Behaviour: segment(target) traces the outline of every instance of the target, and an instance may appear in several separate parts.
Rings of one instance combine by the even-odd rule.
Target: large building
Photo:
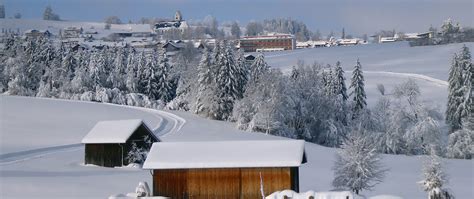
[[[172,198],[193,198],[197,199],[212,198],[238,199],[243,198],[261,198],[262,194],[267,195],[279,190],[290,190],[299,191],[299,166],[306,162],[304,151],[304,140],[249,140],[245,141],[225,141],[203,142],[158,142],[154,143],[142,168],[152,170],[153,186],[153,196],[162,196]],[[264,187],[263,194],[260,187]]]
[[[257,36],[246,36],[240,39],[240,48],[244,50],[244,52],[258,52],[275,51],[292,50],[296,49],[296,40],[294,35],[286,34],[271,34],[273,35]]]

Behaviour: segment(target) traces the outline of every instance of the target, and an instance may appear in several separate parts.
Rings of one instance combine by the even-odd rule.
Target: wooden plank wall
[[[85,147],[85,163],[88,164],[92,164],[100,166],[109,167],[121,166],[122,164],[122,156],[121,147],[117,144],[86,144]]]
[[[234,199],[247,198],[261,198],[260,185],[260,174],[261,172],[263,182],[265,195],[268,195],[276,191],[288,189],[293,189],[297,188],[292,183],[294,180],[290,168],[223,168],[219,169],[181,169],[159,170],[154,170],[153,183],[153,192],[155,196],[167,196],[173,198],[188,198],[197,199],[220,198]]]

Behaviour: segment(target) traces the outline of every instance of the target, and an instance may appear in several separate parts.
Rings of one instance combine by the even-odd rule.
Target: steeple
[[[175,21],[182,21],[183,20],[182,17],[181,13],[178,9],[175,14]]]

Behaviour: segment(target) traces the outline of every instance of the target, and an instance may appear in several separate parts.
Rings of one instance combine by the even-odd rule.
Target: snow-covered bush
[[[126,159],[130,165],[130,163],[133,163],[142,164],[145,160],[148,153],[148,151],[143,148],[139,147],[138,147],[136,143],[132,143],[132,144],[131,148],[127,154]]]
[[[454,198],[452,194],[448,190],[442,187],[448,182],[447,177],[442,166],[441,160],[436,152],[432,152],[428,159],[424,162],[422,171],[423,173],[423,180],[419,182],[422,186],[424,190],[428,193],[428,199],[447,199]]]
[[[455,158],[470,159],[473,157],[474,151],[474,132],[469,130],[459,130],[449,135],[449,139],[448,143],[447,152],[448,157]]]

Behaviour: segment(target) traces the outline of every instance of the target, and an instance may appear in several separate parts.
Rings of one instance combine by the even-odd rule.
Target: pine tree
[[[173,90],[170,73],[171,69],[171,67],[168,61],[168,60],[165,49],[160,49],[159,55],[159,59],[158,70],[156,74],[157,82],[157,90],[159,95],[158,98],[159,99],[166,103],[172,100],[174,93],[173,95]]]
[[[451,133],[461,128],[461,116],[462,110],[458,110],[464,100],[463,101],[464,94],[463,85],[464,81],[462,76],[463,74],[463,69],[461,63],[460,65],[461,60],[461,56],[455,54],[453,58],[452,63],[449,74],[448,83],[449,83],[448,90],[448,100],[446,112],[446,121],[450,128]]]
[[[195,108],[195,114],[202,114],[208,117],[212,96],[214,96],[215,84],[214,75],[212,72],[212,62],[209,51],[205,49],[202,55],[198,68],[198,91],[196,103]]]
[[[156,56],[156,53],[152,53],[151,55],[147,56],[146,67],[144,79],[147,82],[145,86],[145,92],[144,94],[148,96],[151,99],[155,100],[159,98],[160,96],[160,92],[158,87],[159,81],[159,77],[157,72],[159,71],[158,66],[158,60]]]
[[[245,91],[248,80],[249,72],[243,52],[240,50],[238,51],[237,52],[236,64],[237,76],[237,99],[242,99]]]
[[[259,78],[267,72],[269,71],[269,67],[267,63],[266,64],[264,56],[263,54],[259,54],[255,59],[253,63],[250,68],[250,79],[249,81],[253,83],[257,82]]]
[[[350,95],[354,96],[353,97],[353,104],[354,102],[353,111],[353,119],[355,119],[361,110],[365,108],[367,104],[366,101],[366,94],[364,88],[364,78],[361,65],[359,60],[358,58],[356,66],[354,68],[352,76],[350,88],[354,88]]]
[[[118,48],[117,53],[116,51],[115,55],[112,66],[113,66],[111,72],[109,72],[109,75],[107,79],[108,84],[113,88],[117,88],[121,90],[125,90],[125,83],[124,79],[126,74],[125,72],[126,68],[126,58],[125,49],[121,48]]]
[[[338,62],[336,62],[335,74],[336,82],[335,84],[336,88],[335,90],[337,95],[341,95],[344,102],[346,102],[348,98],[347,94],[347,90],[345,82],[344,71],[341,66],[341,64],[338,60]]]
[[[137,71],[135,60],[136,62],[135,56],[136,58],[136,53],[133,48],[130,48],[129,51],[127,59],[126,74],[126,86],[129,93],[134,93],[138,92],[137,88],[138,84]]]
[[[382,166],[380,160],[381,160],[380,156],[376,153],[376,149],[371,140],[361,131],[359,126],[359,130],[353,131],[343,143],[340,150],[337,152],[335,164],[333,168],[335,175],[333,186],[340,188],[348,188],[357,194],[363,189],[371,190],[374,186],[382,181],[386,170]]]
[[[237,72],[232,46],[223,41],[223,46],[220,48],[224,50],[223,51],[218,59],[217,65],[219,66],[219,70],[217,74],[216,81],[217,90],[216,92],[218,99],[218,108],[215,113],[215,119],[225,120],[229,118],[232,112],[234,102],[238,95]]]
[[[92,85],[92,88],[101,87],[103,87],[102,81],[101,77],[103,73],[103,59],[101,53],[103,52],[99,51],[98,52],[94,52],[91,54],[90,61],[88,66],[88,70]]]
[[[442,192],[446,192],[441,188],[447,183],[447,177],[443,170],[441,161],[439,157],[438,157],[436,153],[430,153],[433,155],[430,155],[429,160],[425,160],[423,167],[423,175],[424,179],[423,180],[419,182],[422,186],[424,190],[424,191],[428,192],[429,196],[429,198],[434,198],[445,199],[445,197],[443,197],[447,194]]]
[[[471,60],[471,56],[468,46],[464,45],[461,50],[459,57],[459,61],[460,69],[462,69],[462,85],[461,89],[460,94],[462,93],[461,103],[456,111],[459,116],[460,114],[461,123],[467,122],[469,112],[473,111],[473,89],[472,84],[474,81],[473,70],[474,72],[473,65]]]

